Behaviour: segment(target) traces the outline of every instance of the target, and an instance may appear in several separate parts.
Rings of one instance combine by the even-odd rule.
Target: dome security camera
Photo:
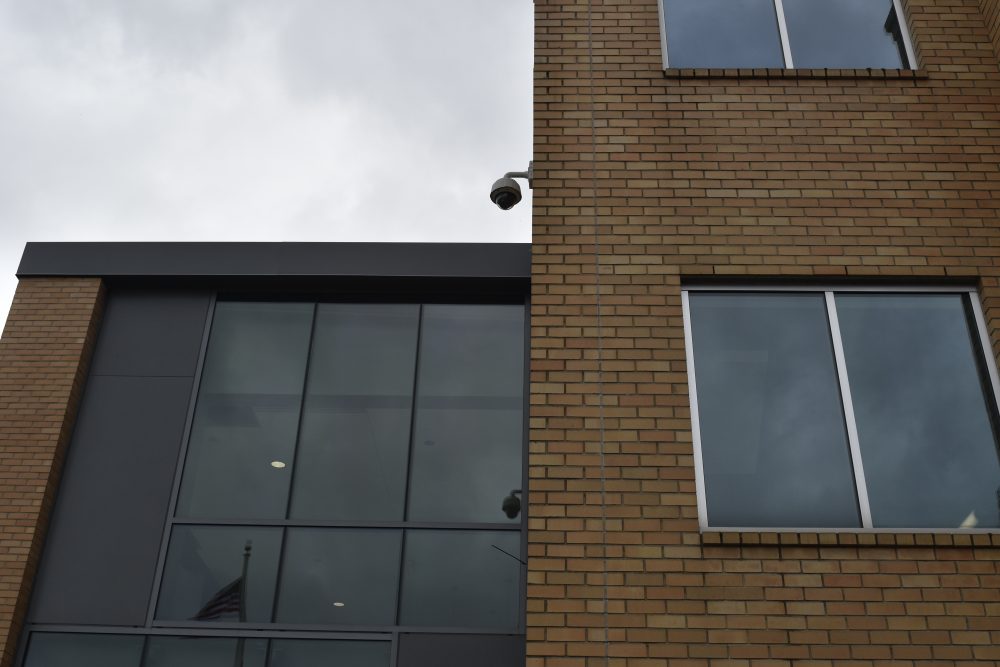
[[[529,161],[529,167],[527,171],[521,172],[508,172],[499,179],[495,181],[491,189],[490,200],[502,210],[508,210],[521,201],[522,197],[520,186],[514,179],[517,178],[523,178],[528,180],[529,188],[533,186],[533,167]]]
[[[501,508],[504,513],[509,519],[513,519],[517,517],[521,510],[521,502],[517,495],[522,493],[522,489],[516,489],[511,491],[509,495],[503,499]]]
[[[521,191],[519,186],[513,178],[505,177],[496,180],[491,189],[490,198],[501,210],[508,210],[521,201],[522,197]]]

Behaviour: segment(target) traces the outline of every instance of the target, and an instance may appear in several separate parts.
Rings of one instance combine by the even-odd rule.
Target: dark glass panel
[[[223,303],[217,305],[203,373],[177,510],[177,516],[216,518],[284,518],[308,351],[313,306],[308,304]]]
[[[409,520],[506,522],[520,520],[520,516],[509,520],[500,508],[505,496],[522,485],[524,310],[523,306],[476,306],[436,305],[424,307],[421,335],[419,369],[408,513]]]
[[[417,305],[320,305],[317,314],[308,383],[294,482],[291,516],[298,519],[349,520],[402,520],[404,502],[419,311]]]
[[[193,637],[151,637],[144,666],[145,667],[266,667],[267,640],[256,639],[216,638]],[[242,660],[238,654],[242,652]]]
[[[362,641],[296,640],[273,640],[271,644],[271,658],[268,667],[389,667],[391,652],[390,642]]]
[[[172,533],[158,603],[157,618],[163,620],[191,620],[239,622],[241,605],[247,622],[270,622],[281,541],[281,529],[239,526],[175,526]],[[251,544],[244,593],[240,590],[246,544]]]
[[[901,36],[891,0],[784,0],[783,2],[793,62],[796,68],[902,68],[907,66],[901,54]]]
[[[39,633],[32,633],[24,667],[139,667],[142,655],[143,636],[135,636],[100,634],[81,634]]]
[[[399,570],[401,530],[308,529],[288,529],[276,621],[284,623],[344,625],[394,625]]]
[[[873,519],[875,527],[914,528],[1000,527],[1000,464],[986,396],[977,357],[979,353],[969,328],[964,297],[956,294],[854,295],[837,295],[837,306]]]
[[[824,296],[820,294],[691,293],[690,302],[697,396],[709,524],[721,527],[859,527],[860,519]]]
[[[400,625],[478,628],[515,629],[518,624],[520,593],[520,533],[511,531],[460,531],[408,530],[406,537],[400,620]]]
[[[784,61],[773,0],[663,0],[667,37],[668,63],[671,68],[783,68]]]
[[[429,633],[400,633],[399,638],[397,667],[467,667],[471,665],[478,667],[524,667],[526,658],[526,644],[524,635],[447,634]]]

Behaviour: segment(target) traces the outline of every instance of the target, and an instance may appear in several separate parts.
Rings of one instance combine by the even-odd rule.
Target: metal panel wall
[[[469,665],[480,667],[522,667],[525,663],[525,637],[521,635],[502,636],[465,634],[459,635],[409,634],[400,634],[397,667],[424,667],[431,665],[438,667],[465,667]]]
[[[183,434],[210,298],[208,293],[124,290],[112,292],[67,460],[39,571],[30,616],[33,623],[60,624],[142,625],[145,620],[176,465]]]

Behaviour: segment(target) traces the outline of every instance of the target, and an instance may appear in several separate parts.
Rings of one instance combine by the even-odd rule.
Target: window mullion
[[[846,361],[833,291],[826,291],[825,294],[831,337],[833,345],[843,407],[843,411],[847,429],[856,488],[863,527],[869,529],[873,527],[872,519],[861,453],[857,426],[846,366]]]
[[[697,509],[700,529],[705,531],[709,526],[703,457],[701,449],[701,440],[697,393],[696,377],[694,371],[693,333],[690,309],[689,294],[687,290],[682,290],[682,309],[685,343],[690,411],[696,483],[696,495]]]
[[[778,24],[779,31],[786,69],[790,69],[794,68],[784,11],[782,0],[774,0],[775,8]]]
[[[917,69],[916,59],[908,28],[906,21],[906,15],[903,11],[901,0],[892,0],[903,41],[904,46],[908,61],[907,66],[912,70]]]

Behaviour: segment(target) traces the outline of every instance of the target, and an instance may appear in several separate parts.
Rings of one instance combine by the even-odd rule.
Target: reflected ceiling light
[[[338,607],[344,607],[346,603],[338,601],[333,603],[333,606]]]
[[[278,460],[270,461],[270,465],[274,468],[279,469],[285,468],[286,464],[282,461]]]

